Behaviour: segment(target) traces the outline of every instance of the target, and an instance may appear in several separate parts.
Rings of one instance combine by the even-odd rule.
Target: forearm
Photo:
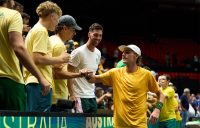
[[[103,95],[99,98],[97,98],[97,101],[96,99],[98,105],[101,101],[102,102],[106,95],[105,94]]]
[[[74,96],[74,91],[73,87],[74,79],[68,79],[67,84],[67,85],[69,92],[70,96]]]
[[[21,33],[13,31],[8,33],[9,37],[9,43],[11,47],[14,51],[16,55],[19,60],[24,66],[28,70],[39,80],[40,83],[43,79],[44,80],[42,75],[37,68],[33,60],[32,59],[32,58],[26,49],[24,45],[23,38],[21,34]]]
[[[101,81],[100,77],[98,76],[100,75],[92,75],[88,77],[85,78],[87,79],[89,83],[100,83]]]
[[[160,89],[159,92],[157,94],[158,98],[158,102],[164,103],[165,96],[164,95],[161,91]]]
[[[44,55],[41,53],[33,53],[33,59],[35,63],[35,64],[40,65],[46,65],[61,64],[65,62],[59,57],[50,57],[46,55]]]
[[[14,49],[15,53],[19,60],[24,66],[28,70],[40,81],[42,76],[38,69],[37,68],[34,62],[31,57],[27,51],[24,46],[17,46],[19,47]]]
[[[68,79],[80,77],[82,76],[81,73],[77,73],[65,71],[59,70],[54,70],[54,78],[59,79]]]

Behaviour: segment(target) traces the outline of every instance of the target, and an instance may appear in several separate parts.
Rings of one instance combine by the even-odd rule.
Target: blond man
[[[48,1],[42,3],[37,7],[36,12],[39,17],[39,20],[29,32],[25,40],[25,45],[32,57],[35,63],[43,75],[51,84],[51,86],[53,81],[52,70],[52,65],[55,64],[59,64],[68,62],[70,57],[67,53],[64,53],[57,57],[52,57],[52,50],[49,38],[48,31],[54,31],[59,19],[62,14],[62,11],[58,5],[52,2]],[[25,69],[24,71],[25,81],[27,85],[28,101],[28,106],[27,111],[50,111],[51,103],[52,89],[46,96],[42,96],[40,92],[41,88],[41,87],[36,78],[29,72]]]

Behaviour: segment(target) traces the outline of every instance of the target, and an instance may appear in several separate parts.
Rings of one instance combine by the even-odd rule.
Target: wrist
[[[83,74],[79,69],[79,76],[82,77],[84,76],[84,72]]]
[[[160,110],[161,112],[163,105],[163,103],[158,101],[156,104],[156,108]]]

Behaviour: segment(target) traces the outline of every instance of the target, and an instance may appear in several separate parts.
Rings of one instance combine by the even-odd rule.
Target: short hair
[[[1,0],[0,2],[0,6],[1,6],[6,2],[8,1],[6,0]]]
[[[98,23],[94,23],[89,27],[89,31],[98,30],[102,30],[103,32],[103,28],[102,25],[101,25]]]
[[[17,11],[23,12],[24,8],[24,6],[20,3],[14,0],[15,4],[13,8],[15,10],[20,9]],[[8,0],[8,1],[9,1],[10,0]],[[18,7],[20,8],[17,8]]]
[[[36,12],[38,16],[44,18],[48,16],[49,14],[54,13],[55,13],[59,16],[63,15],[62,14],[62,10],[61,9],[57,4],[50,1],[46,1],[42,3],[37,7]]]
[[[29,19],[30,19],[30,15],[24,12],[21,13],[22,19],[26,18]]]
[[[165,76],[167,80],[167,81],[171,81],[171,78],[169,74],[164,74],[160,76]]]

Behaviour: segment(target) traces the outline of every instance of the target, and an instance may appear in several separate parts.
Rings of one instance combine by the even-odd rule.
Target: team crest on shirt
[[[0,13],[0,17],[4,17],[4,13],[2,13],[4,12]]]

